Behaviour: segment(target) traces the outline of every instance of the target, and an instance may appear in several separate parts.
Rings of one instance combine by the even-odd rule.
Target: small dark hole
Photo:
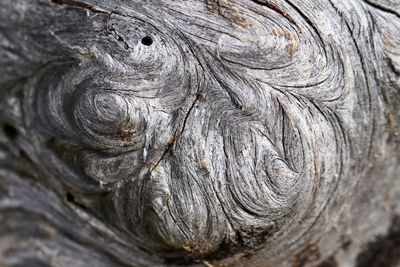
[[[3,131],[5,134],[7,136],[12,139],[14,139],[18,136],[18,132],[16,128],[13,126],[7,123],[3,125]]]
[[[49,139],[45,142],[45,146],[50,149],[53,149],[57,147],[56,141],[57,140],[53,137]]]
[[[74,197],[71,193],[67,193],[66,196],[67,201],[72,202],[74,202]]]
[[[142,42],[143,45],[148,46],[152,45],[153,41],[151,37],[147,36],[143,38],[141,42]]]

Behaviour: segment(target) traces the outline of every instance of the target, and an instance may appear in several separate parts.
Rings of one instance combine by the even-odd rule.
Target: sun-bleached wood
[[[0,5],[0,229],[0,266],[291,266],[316,266],[322,262],[346,266],[356,265],[368,243],[387,233],[400,212],[400,2],[396,0],[146,0],[1,0]]]

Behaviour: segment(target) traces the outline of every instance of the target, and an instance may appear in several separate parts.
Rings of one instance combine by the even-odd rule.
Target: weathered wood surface
[[[399,263],[400,166],[400,2],[396,0],[140,0],[0,0],[0,188],[0,266],[173,266],[177,265],[250,266],[362,266],[384,264],[394,266]],[[387,244],[384,253],[378,249],[381,244]]]

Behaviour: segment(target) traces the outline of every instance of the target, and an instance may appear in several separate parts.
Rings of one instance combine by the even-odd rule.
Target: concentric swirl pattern
[[[58,194],[72,196],[75,204],[104,223],[107,228],[129,245],[167,260],[186,263],[194,260],[217,259],[254,253],[260,250],[273,264],[331,230],[342,215],[346,200],[369,170],[371,156],[379,145],[372,145],[374,139],[386,142],[384,131],[374,124],[383,118],[378,82],[367,75],[371,70],[365,59],[379,56],[365,44],[375,41],[356,37],[378,38],[368,33],[371,16],[361,2],[324,1],[307,5],[291,1],[188,0],[184,1],[148,1],[141,3],[133,1],[115,6],[103,1],[88,1],[84,4],[73,1],[53,1],[52,9],[69,10],[63,20],[52,13],[56,21],[48,38],[60,48],[40,52],[50,57],[30,79],[23,96],[24,122],[32,142],[32,154],[41,159],[40,171]],[[374,162],[381,167],[385,160],[383,156]],[[72,34],[67,28],[71,23],[76,31]]]

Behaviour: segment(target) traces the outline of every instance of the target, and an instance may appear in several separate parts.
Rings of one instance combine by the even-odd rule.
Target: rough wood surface
[[[393,266],[399,265],[400,162],[400,0],[100,0],[0,0],[0,199],[0,266],[7,266],[280,266],[364,266],[384,263]],[[379,252],[379,244],[385,244],[389,251]]]

